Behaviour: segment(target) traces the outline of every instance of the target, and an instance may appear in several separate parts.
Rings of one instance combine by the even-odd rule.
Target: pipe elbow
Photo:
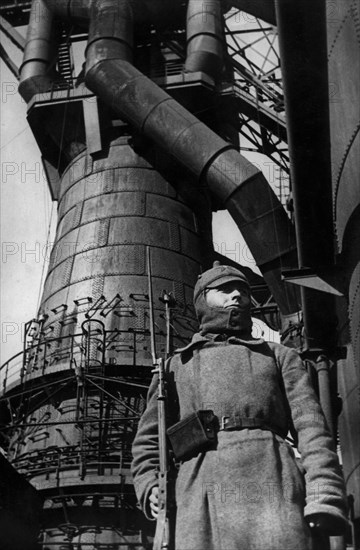
[[[47,7],[53,15],[62,19],[69,19],[76,20],[77,23],[85,25],[89,22],[89,13],[92,0],[44,0]]]
[[[294,229],[282,205],[261,171],[257,167],[236,151],[230,150],[221,152],[208,167],[204,175],[211,191],[217,199],[232,215],[251,250],[259,266],[269,263],[279,257],[287,255],[296,248]]]
[[[53,81],[51,77],[47,75],[36,75],[23,80],[19,83],[18,91],[21,96],[27,103],[31,100],[33,96],[40,93],[44,93],[50,91],[53,83]]]

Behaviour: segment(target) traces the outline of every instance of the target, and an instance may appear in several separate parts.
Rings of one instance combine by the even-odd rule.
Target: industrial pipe
[[[89,21],[89,13],[92,2],[92,0],[59,0],[44,0],[50,10],[55,17],[66,20],[67,19],[74,21],[78,24],[83,24],[87,25]]]
[[[211,0],[204,3],[197,0],[189,0],[187,10],[186,30],[187,42],[187,55],[185,63],[185,70],[191,72],[202,71],[214,79],[218,78],[223,67],[223,58],[224,42],[221,4],[221,0]]]
[[[336,435],[334,427],[334,417],[331,396],[330,371],[329,359],[324,355],[319,355],[315,361],[315,367],[317,374],[320,405],[321,405],[325,418],[327,426],[333,439],[334,445],[336,447]],[[330,550],[346,550],[345,538],[342,536],[330,537]]]
[[[311,3],[295,2],[288,0],[275,0],[276,14],[278,25],[279,42],[287,123],[292,185],[298,253],[299,267],[318,269],[331,268],[334,264],[334,233],[332,213],[332,199],[328,80],[327,65],[326,16],[325,0],[315,0]],[[308,348],[328,349],[336,339],[336,318],[334,300],[332,296],[315,290],[302,288],[302,301],[305,330]]]
[[[53,38],[53,14],[48,8],[44,0],[34,0],[32,3],[23,60],[20,69],[20,79],[19,92],[24,99],[28,102],[35,94],[48,91],[51,87],[53,80],[51,74],[51,64],[56,54],[56,51]]]
[[[86,71],[98,63],[104,60],[117,59],[121,58],[125,61],[132,63],[133,57],[133,13],[129,1],[100,0],[96,0],[91,3],[90,14],[90,20],[88,42],[85,54],[86,56]]]
[[[315,361],[315,367],[317,374],[318,379],[319,397],[320,402],[326,421],[328,427],[331,434],[334,440],[334,429],[332,407],[331,402],[330,379],[330,374],[329,363],[327,357],[321,354]]]
[[[276,0],[275,4],[277,13],[279,40],[283,77],[283,82],[291,164],[292,186],[300,267],[313,267],[334,265],[334,239],[333,232],[330,139],[326,28],[325,0],[314,0],[311,4],[295,3],[291,0]]]

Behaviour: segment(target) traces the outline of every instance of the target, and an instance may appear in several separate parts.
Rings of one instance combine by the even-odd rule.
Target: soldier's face
[[[247,288],[240,282],[234,281],[230,281],[216,288],[205,289],[205,299],[208,306],[213,307],[227,308],[236,307],[244,307],[250,305],[250,294]]]

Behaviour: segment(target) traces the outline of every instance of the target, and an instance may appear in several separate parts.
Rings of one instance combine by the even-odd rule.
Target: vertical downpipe
[[[192,72],[201,71],[212,77],[215,81],[219,76],[223,67],[223,59],[224,43],[221,4],[219,0],[211,0],[204,2],[200,2],[197,0],[189,0],[188,4],[186,25],[187,45],[187,55],[185,65],[185,71]]]
[[[53,17],[52,13],[47,6],[44,0],[34,0],[32,4],[27,34],[26,43],[23,61],[20,68],[20,79],[19,92],[25,101],[29,102],[33,95],[39,93],[51,90],[52,80],[51,71],[52,67],[52,63],[56,54],[53,36]]]

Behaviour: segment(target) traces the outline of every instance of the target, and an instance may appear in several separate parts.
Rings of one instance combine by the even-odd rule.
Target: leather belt
[[[287,436],[278,427],[272,426],[267,424],[264,419],[259,418],[241,417],[234,417],[222,416],[219,423],[219,431],[233,431],[245,429],[257,429],[255,428],[271,431],[275,433],[284,439]]]

